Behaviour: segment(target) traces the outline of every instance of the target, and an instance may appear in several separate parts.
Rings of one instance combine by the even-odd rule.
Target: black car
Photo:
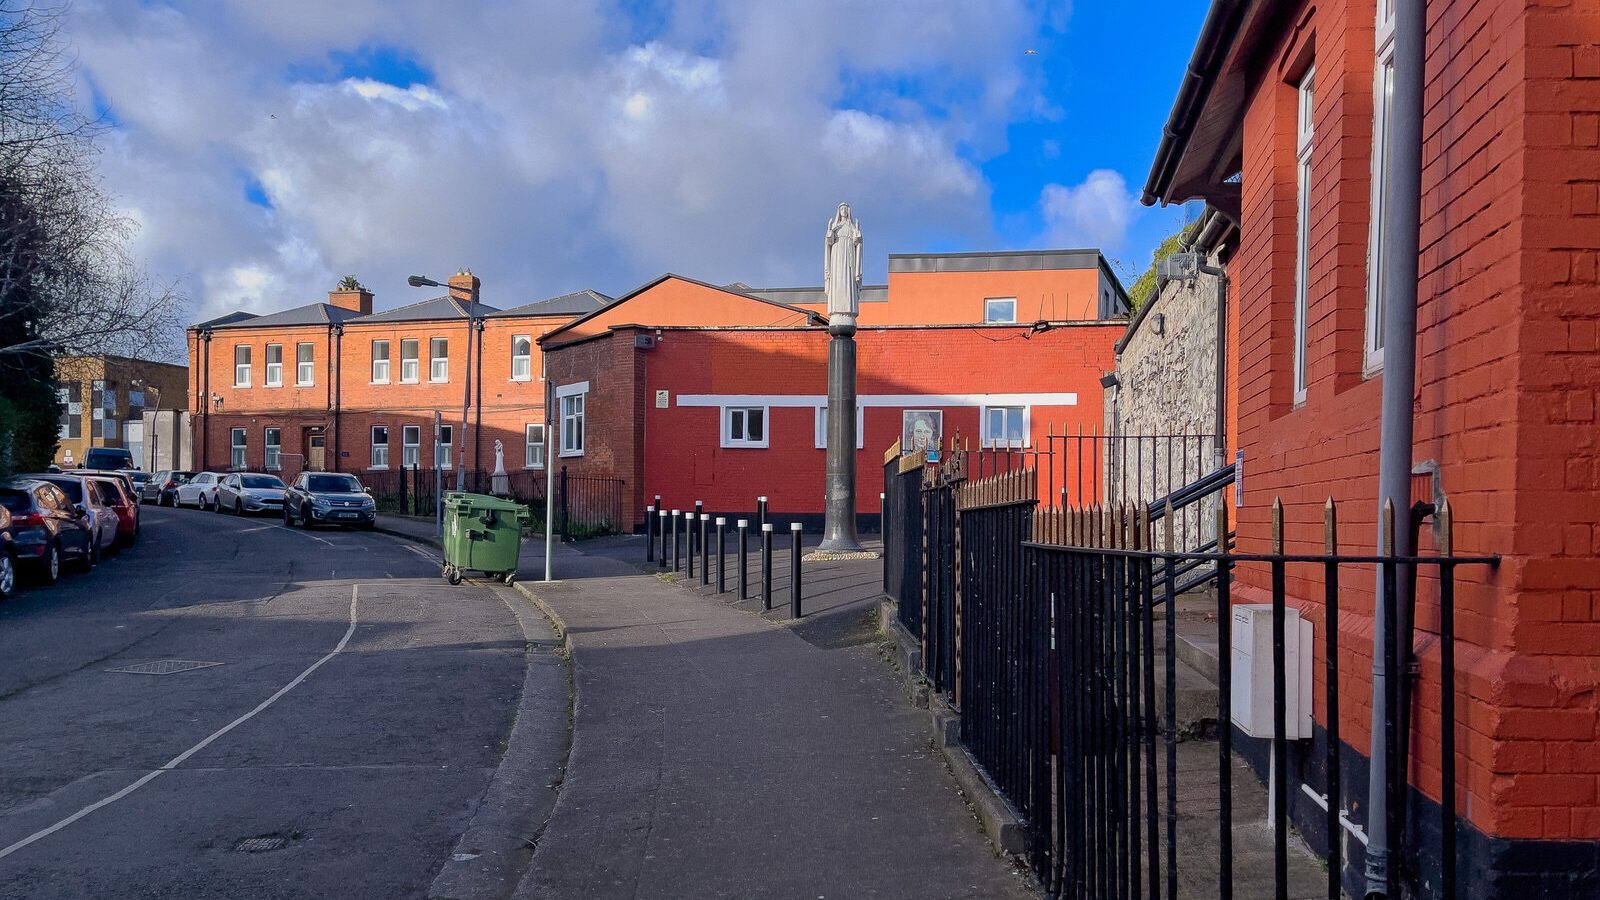
[[[376,513],[373,499],[354,476],[335,473],[307,472],[299,475],[284,493],[283,504],[284,524],[291,526],[298,522],[308,529],[317,524],[360,526],[369,529],[375,528]]]
[[[131,451],[125,448],[116,448],[97,447],[89,449],[84,459],[83,468],[89,469],[108,470],[135,469],[136,467]]]
[[[48,585],[58,580],[64,561],[72,560],[85,569],[93,563],[95,543],[92,536],[88,511],[80,504],[73,504],[60,488],[46,481],[22,478],[0,482],[0,504],[10,513],[13,542],[17,561],[35,572]]]
[[[17,559],[14,532],[15,528],[13,519],[5,506],[0,505],[0,602],[9,599],[14,595],[17,581]]]
[[[154,502],[159,506],[171,507],[176,505],[176,492],[178,487],[188,482],[195,473],[181,470],[163,470],[155,472],[144,484],[139,491],[140,503]]]

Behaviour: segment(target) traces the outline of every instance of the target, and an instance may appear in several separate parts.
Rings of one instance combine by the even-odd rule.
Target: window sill
[[[543,471],[546,467],[542,464],[530,465],[526,464],[524,466],[524,471]]]
[[[769,442],[755,443],[751,442],[743,443],[731,443],[725,442],[720,445],[722,449],[769,449]]]
[[[380,466],[371,466],[367,467],[366,471],[386,471],[390,468],[386,465]]]
[[[370,381],[368,385],[387,385],[391,383],[386,380],[384,381]]]
[[[559,453],[559,458],[576,458],[581,457],[585,454],[583,450],[564,450]]]

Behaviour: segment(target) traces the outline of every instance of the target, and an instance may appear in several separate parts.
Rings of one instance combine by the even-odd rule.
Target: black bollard
[[[790,525],[792,540],[790,571],[791,582],[790,589],[790,618],[797,620],[802,616],[801,553],[802,523],[795,522]]]
[[[647,562],[655,562],[655,547],[654,530],[656,519],[655,512],[657,507],[648,505],[645,520],[647,543]]]
[[[693,579],[695,575],[695,561],[696,557],[695,538],[697,533],[694,523],[697,515],[693,512],[687,512],[686,517],[687,557],[687,569],[686,574],[688,578]]]
[[[772,551],[773,529],[771,523],[764,523],[761,527],[762,548],[761,553],[761,572],[763,609],[769,612],[772,608]]]
[[[738,570],[738,592],[740,601],[748,599],[748,574],[747,570],[748,554],[747,538],[748,520],[740,518],[737,522],[738,542],[737,558]]]
[[[718,546],[717,559],[717,566],[716,589],[719,595],[726,591],[726,574],[725,529],[726,521],[725,517],[717,517],[715,521],[716,541]]]
[[[657,530],[660,542],[659,551],[657,555],[658,566],[665,569],[668,563],[667,558],[667,542],[668,512],[664,509],[658,508],[657,515],[658,521]]]
[[[681,559],[681,552],[679,536],[679,530],[681,519],[681,511],[674,508],[671,512],[671,550],[672,564],[671,568],[674,573],[680,571]]]
[[[699,544],[700,548],[700,563],[701,573],[700,582],[703,587],[711,584],[710,575],[709,554],[710,522],[711,516],[703,513],[699,516],[700,528]]]
[[[756,522],[758,529],[763,529],[768,523],[768,499],[765,495],[757,498]]]

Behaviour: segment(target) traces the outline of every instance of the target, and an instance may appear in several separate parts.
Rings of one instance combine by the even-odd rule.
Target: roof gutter
[[[1227,54],[1237,38],[1247,0],[1213,0],[1168,119],[1140,202],[1148,207],[1159,201],[1168,202],[1167,193],[1193,129],[1210,95]]]

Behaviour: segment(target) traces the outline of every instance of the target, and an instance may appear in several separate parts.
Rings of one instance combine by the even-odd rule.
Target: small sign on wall
[[[669,407],[669,390],[657,390],[655,393],[655,404],[656,408],[664,409]]]

